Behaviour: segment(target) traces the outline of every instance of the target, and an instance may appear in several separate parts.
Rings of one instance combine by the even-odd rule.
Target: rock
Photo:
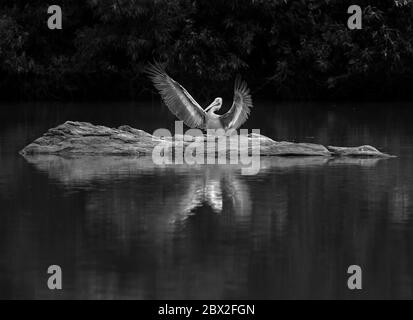
[[[332,155],[341,156],[362,157],[395,157],[381,152],[372,146],[366,145],[363,146],[355,147],[340,147],[330,146],[326,147],[334,154]]]
[[[63,124],[49,130],[42,136],[24,148],[20,153],[26,155],[46,154],[53,155],[121,155],[135,156],[150,155],[155,147],[162,143],[165,147],[166,152],[173,152],[176,137],[164,138],[156,137],[144,131],[126,126],[122,126],[117,129],[94,125],[84,122],[67,121]],[[248,138],[248,149],[251,154],[254,145],[260,144],[260,155],[265,156],[320,156],[329,157],[333,156],[380,157],[390,157],[370,146],[364,146],[352,148],[326,147],[317,144],[303,143],[278,142],[262,135],[250,134]],[[183,136],[183,148],[193,148],[195,153],[197,146],[205,147],[205,154],[225,152],[228,154],[235,150],[232,146],[231,141],[238,138],[238,135],[227,137],[226,145],[218,145],[217,150],[208,148],[206,141],[212,138],[205,135],[200,137]]]
[[[276,156],[331,156],[331,152],[328,149],[321,145],[306,143],[278,142],[274,141],[270,144],[266,145],[261,145],[261,155]]]
[[[134,129],[128,126],[123,126],[118,129],[114,129],[103,126],[98,126],[83,122],[76,122],[68,121],[63,124],[55,128],[50,129],[42,136],[24,148],[21,152],[23,154],[48,154],[73,155],[77,154],[90,155],[101,155],[105,154],[110,155],[139,155],[148,153],[161,140],[141,130]]]

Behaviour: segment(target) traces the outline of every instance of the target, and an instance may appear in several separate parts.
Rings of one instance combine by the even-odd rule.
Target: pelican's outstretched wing
[[[237,129],[247,120],[250,113],[250,109],[253,107],[250,91],[247,86],[246,82],[242,81],[238,76],[235,81],[234,92],[234,99],[233,104],[230,110],[225,114],[221,116],[221,121],[223,125],[225,130],[233,129]]]
[[[187,91],[177,82],[167,75],[163,67],[158,63],[150,64],[146,71],[153,83],[159,92],[164,102],[172,113],[174,114],[188,126],[192,128],[204,128],[205,124],[205,119],[206,113]]]

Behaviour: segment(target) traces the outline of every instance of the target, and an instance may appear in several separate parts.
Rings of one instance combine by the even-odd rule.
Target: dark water
[[[173,117],[156,103],[66,104],[36,104],[0,106],[0,298],[41,298],[48,299],[71,298],[191,299],[286,298],[413,298],[413,130],[411,104],[315,105],[258,103],[247,125],[277,140],[301,141],[343,146],[369,144],[400,158],[390,160],[352,159],[331,161],[321,158],[281,158],[263,159],[260,174],[253,176],[242,176],[238,167],[212,165],[195,167],[179,166],[155,167],[149,159],[107,157],[67,159],[58,157],[40,157],[22,158],[17,151],[52,127],[68,120],[81,120],[109,126],[130,125],[150,132],[159,127],[173,127]],[[47,289],[47,267],[54,263],[63,268],[63,290],[58,292]],[[355,292],[347,289],[347,268],[355,263],[363,269],[363,290]]]

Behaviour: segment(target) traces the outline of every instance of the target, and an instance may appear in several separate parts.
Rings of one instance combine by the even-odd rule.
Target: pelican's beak
[[[210,110],[211,108],[217,106],[219,104],[218,101],[214,101],[213,103],[204,110],[206,112]]]

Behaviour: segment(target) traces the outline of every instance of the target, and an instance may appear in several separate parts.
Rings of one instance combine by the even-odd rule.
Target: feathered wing
[[[171,112],[174,114],[188,126],[192,128],[205,128],[205,121],[206,113],[188,92],[177,82],[167,75],[167,74],[159,63],[150,64],[146,71],[146,72],[156,88],[159,92],[164,102]]]
[[[221,120],[225,130],[234,129],[238,129],[248,118],[250,111],[253,106],[249,88],[247,86],[246,82],[242,81],[239,77],[236,78],[234,89],[234,97],[233,104],[230,110],[225,114],[221,116]]]

